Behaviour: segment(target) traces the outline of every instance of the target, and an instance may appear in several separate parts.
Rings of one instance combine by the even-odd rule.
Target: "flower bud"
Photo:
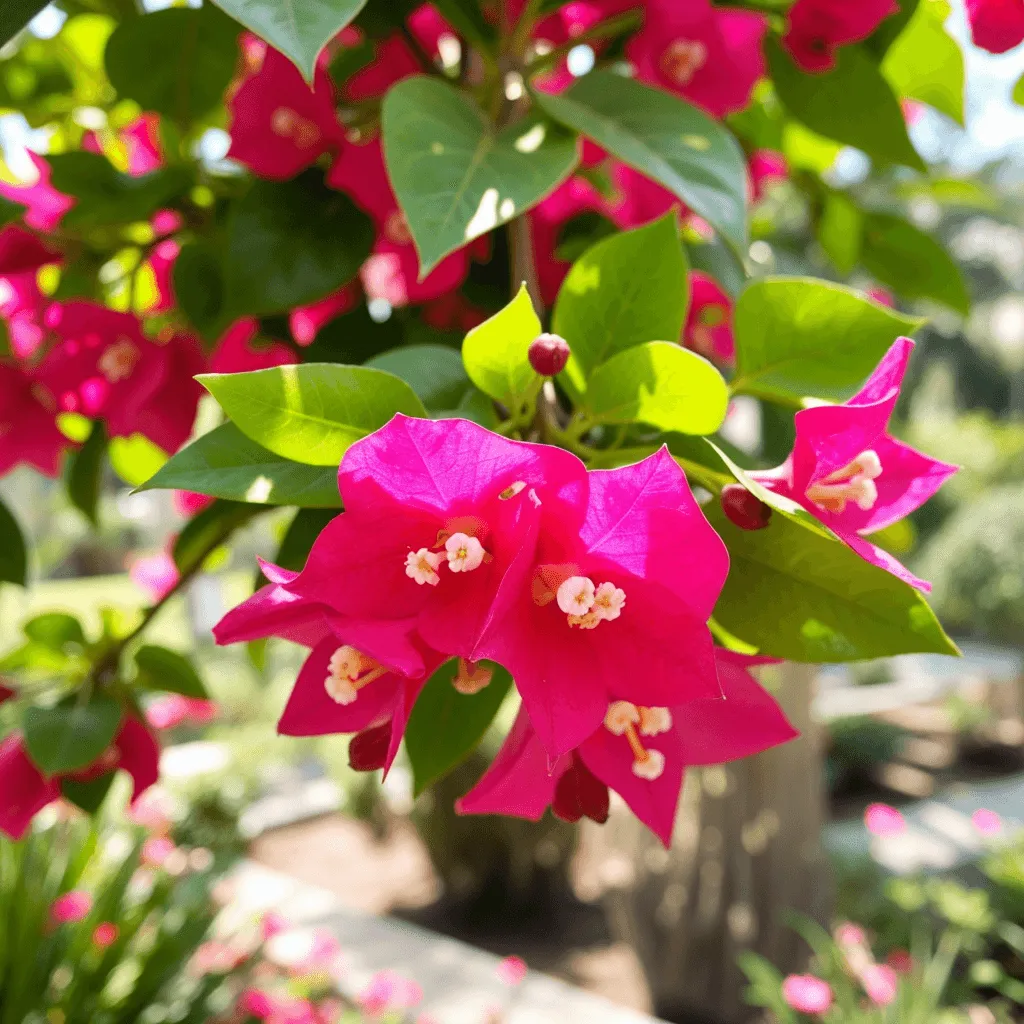
[[[724,486],[721,495],[721,503],[726,516],[735,525],[741,529],[751,531],[763,529],[768,526],[772,515],[772,509],[738,482]]]
[[[355,735],[350,742],[349,751],[350,766],[357,771],[373,771],[385,767],[390,741],[391,723],[387,722],[382,725],[369,728]]]
[[[574,823],[585,817],[602,824],[608,819],[610,803],[608,787],[601,782],[592,774],[578,757],[574,757],[572,765],[564,772],[557,782],[552,804],[553,815],[563,821]]]
[[[531,344],[528,351],[529,362],[537,374],[547,377],[553,377],[563,370],[570,356],[570,349],[568,343],[558,335],[545,333],[537,337]]]

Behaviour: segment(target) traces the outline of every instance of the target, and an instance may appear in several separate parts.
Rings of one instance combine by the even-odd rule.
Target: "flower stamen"
[[[329,673],[324,682],[326,692],[336,703],[347,706],[355,702],[361,689],[390,671],[387,667],[381,665],[350,645],[342,645],[331,655],[328,668]]]
[[[477,538],[461,532],[457,532],[448,537],[444,544],[450,572],[471,572],[480,566],[485,560],[486,552],[482,544]]]
[[[665,756],[658,750],[645,748],[635,726],[640,725],[640,733],[647,736],[657,735],[671,727],[671,715],[667,708],[639,708],[628,701],[616,701],[609,706],[604,722],[605,728],[614,735],[626,737],[634,758],[632,770],[637,777],[650,781],[656,780],[663,774],[665,766]]]
[[[406,564],[406,575],[421,585],[437,586],[440,580],[437,570],[444,560],[444,556],[438,553],[433,552],[426,548],[422,548],[407,555]]]
[[[491,681],[494,672],[486,666],[476,662],[472,662],[459,658],[456,674],[453,680],[453,686],[458,693],[465,695],[473,695],[484,689]]]
[[[809,487],[805,493],[808,499],[833,514],[841,514],[851,500],[863,511],[870,511],[877,501],[878,493],[875,481],[883,472],[879,456],[872,450],[866,450],[858,455],[851,463]]]

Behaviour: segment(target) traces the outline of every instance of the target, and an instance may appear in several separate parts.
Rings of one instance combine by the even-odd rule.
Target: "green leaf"
[[[299,69],[308,82],[312,82],[317,58],[328,42],[353,20],[365,6],[367,0],[215,0],[218,6],[247,28],[265,40],[291,60]]]
[[[1012,99],[1014,103],[1020,106],[1024,106],[1024,74],[1016,82],[1012,91]]]
[[[26,636],[35,643],[64,654],[67,645],[76,645],[83,648],[87,643],[80,621],[71,614],[59,612],[50,612],[36,616],[25,623],[22,628]]]
[[[469,332],[462,345],[462,359],[469,378],[483,392],[504,405],[514,415],[523,411],[536,397],[542,382],[529,363],[528,348],[541,332],[541,324],[525,285],[522,285],[514,300],[489,319]]]
[[[312,169],[287,182],[255,181],[245,195],[233,206],[227,229],[225,279],[227,314],[232,318],[246,314],[261,315],[284,312],[317,300],[339,289],[354,277],[372,249],[374,233],[371,221],[343,193],[327,188],[318,172]]]
[[[51,183],[57,190],[76,197],[79,202],[63,217],[62,226],[69,228],[94,228],[146,220],[157,210],[188,191],[193,183],[190,172],[183,167],[169,167],[141,176],[133,176],[118,171],[104,156],[86,151],[76,151],[47,156],[51,169]]]
[[[97,508],[108,441],[103,421],[96,420],[87,439],[80,449],[71,453],[67,459],[65,474],[68,495],[73,504],[80,510],[93,525],[97,525]]]
[[[232,532],[246,523],[263,510],[257,506],[218,499],[191,519],[181,531],[173,546],[172,555],[180,573],[185,574],[194,571],[216,547],[223,543]]]
[[[122,707],[116,700],[103,694],[94,694],[88,703],[80,703],[77,695],[54,707],[32,706],[26,712],[23,724],[26,747],[33,762],[47,776],[66,774],[89,766],[99,758],[114,740],[123,717]]]
[[[899,95],[922,102],[945,114],[961,126],[964,122],[965,73],[963,55],[959,46],[945,31],[944,25],[952,10],[947,0],[922,0],[904,30],[890,47],[882,64],[882,73]]]
[[[393,349],[367,360],[364,365],[391,373],[407,382],[430,411],[448,410],[458,405],[471,386],[462,359],[457,349],[435,344],[422,344]]]
[[[495,28],[484,16],[478,0],[436,0],[435,6],[456,31],[479,48],[486,51],[493,46],[496,34]]]
[[[471,387],[465,394],[460,402],[454,409],[442,410],[435,413],[433,419],[439,419],[458,418],[467,419],[494,431],[499,426],[499,419],[493,402],[490,397],[475,387]]]
[[[24,215],[27,209],[25,205],[0,197],[0,228],[21,219]]]
[[[183,246],[174,264],[172,271],[173,289],[179,308],[202,336],[211,339],[216,336],[222,323],[221,314],[225,299],[225,288],[221,263],[213,247],[203,242],[191,242]]]
[[[26,26],[40,11],[47,6],[48,0],[5,0],[0,7],[0,46],[4,45]]]
[[[869,272],[904,298],[911,299],[926,298],[935,300],[966,316],[970,309],[970,297],[958,266],[942,245],[926,233],[899,217],[886,214],[868,214],[865,219],[861,262]]]
[[[768,39],[765,46],[771,72],[778,95],[791,114],[813,132],[860,149],[882,164],[902,164],[924,172],[925,165],[911,143],[898,99],[873,60],[859,45],[846,46],[838,49],[835,68],[827,73],[804,74],[774,39]]]
[[[341,505],[336,470],[297,463],[275,455],[247,437],[232,423],[225,423],[197,439],[181,450],[139,489],[182,489],[225,499],[256,504],[333,508]]]
[[[142,434],[133,434],[128,437],[117,437],[110,439],[108,450],[110,465],[117,475],[129,486],[138,487],[151,478],[168,460],[168,454]]]
[[[272,561],[280,567],[298,572],[303,569],[313,543],[330,521],[338,514],[336,510],[308,509],[300,509],[292,520]]]
[[[407,383],[381,370],[357,366],[309,363],[235,374],[207,374],[197,377],[237,426],[247,436],[278,456],[308,465],[337,467],[349,445],[379,428],[399,412],[415,417],[427,417],[422,403]]]
[[[178,8],[162,10],[122,21],[107,41],[104,62],[107,75],[120,96],[136,101],[143,109],[165,115],[181,126],[188,126],[222,102],[224,94],[234,74],[238,56],[238,26],[214,7],[205,4],[201,9]]]
[[[105,775],[87,782],[81,782],[67,778],[60,780],[60,788],[62,796],[88,814],[94,814],[99,810],[108,794],[116,776],[116,771],[110,771]]]
[[[25,585],[27,568],[27,555],[24,537],[17,521],[4,503],[0,499],[0,537],[5,538],[0,545],[0,582],[14,583],[23,586]]]
[[[818,240],[838,271],[848,276],[859,262],[863,229],[863,214],[854,202],[841,192],[829,192],[825,199],[822,214],[817,224],[817,234]]]
[[[874,303],[853,289],[808,278],[764,278],[751,283],[742,293],[736,307],[734,326],[737,350],[737,371],[731,390],[798,404],[805,395],[840,401],[854,394],[898,336],[911,333],[924,323]]]
[[[687,265],[677,233],[673,212],[651,224],[603,239],[574,264],[559,291],[553,314],[553,331],[568,341],[572,355],[561,379],[575,392],[582,395],[595,368],[616,354],[639,344],[656,340],[677,340],[681,335],[689,299]]]
[[[144,689],[176,693],[188,697],[200,699],[208,699],[208,692],[190,660],[181,654],[163,647],[154,645],[144,645],[135,653],[135,660],[138,671],[135,680],[135,685]]]
[[[382,134],[388,174],[419,253],[421,277],[425,275],[447,255],[530,209],[569,176],[577,162],[576,138],[535,112],[498,133],[469,95],[436,78],[417,76],[403,80],[389,90],[382,107]]]
[[[557,96],[535,92],[534,98],[551,116],[598,143],[611,154],[666,187],[722,234],[737,251],[746,249],[746,163],[736,140],[718,123],[678,97],[608,71],[595,71],[579,79],[571,88]]]
[[[719,371],[707,360],[675,343],[656,341],[631,348],[618,354],[597,368],[590,377],[585,406],[596,422],[624,424],[639,422],[664,430],[688,434],[712,434],[719,428],[724,420],[729,400],[729,391]]]
[[[417,795],[463,761],[478,745],[510,689],[513,681],[505,669],[488,662],[481,663],[493,670],[492,680],[483,690],[473,695],[460,694],[453,685],[459,661],[453,659],[442,666],[431,676],[418,697],[409,719],[405,734],[406,749],[413,769],[414,789]]]

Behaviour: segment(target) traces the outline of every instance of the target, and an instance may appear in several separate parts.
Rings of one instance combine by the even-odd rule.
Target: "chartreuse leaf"
[[[27,556],[24,538],[18,523],[5,504],[0,499],[0,537],[4,538],[0,546],[0,582],[15,583],[24,586],[27,568]]]
[[[134,681],[137,686],[150,690],[176,693],[190,698],[209,699],[206,688],[190,660],[178,652],[157,645],[145,645],[136,651],[135,660],[138,671]]]
[[[308,465],[337,467],[349,445],[386,424],[398,411],[414,417],[427,417],[425,408],[410,386],[395,375],[367,367],[309,363],[234,374],[207,374],[197,377],[237,426],[247,436],[278,456]]]
[[[97,524],[97,509],[108,442],[105,428],[102,420],[95,420],[93,424],[89,436],[81,448],[71,454],[66,463],[65,477],[68,495],[72,502],[86,517],[93,524]]]
[[[648,225],[605,238],[590,249],[573,265],[558,294],[553,315],[553,331],[568,341],[572,355],[560,379],[577,394],[585,393],[588,379],[598,365],[635,345],[657,340],[672,341],[679,339],[685,320],[689,297],[687,266],[676,228],[675,215],[671,213]]]
[[[854,394],[898,336],[911,333],[923,323],[877,304],[850,288],[808,278],[765,278],[750,283],[740,296],[735,313],[737,371],[731,390],[796,404],[809,395],[831,400],[842,400]]]
[[[6,43],[25,27],[47,4],[48,0],[5,0],[0,7],[0,46]]]
[[[429,679],[417,699],[409,719],[405,734],[406,749],[413,769],[414,788],[417,795],[463,761],[478,745],[495,716],[511,687],[512,681],[506,669],[488,662],[481,663],[494,670],[491,682],[481,691],[473,695],[462,695],[452,686],[459,662],[453,659],[441,666]]]
[[[875,62],[863,48],[855,45],[842,47],[837,51],[835,67],[829,71],[812,74],[802,72],[774,39],[768,39],[765,46],[772,78],[779,97],[791,114],[813,132],[860,149],[882,164],[900,164],[924,171],[925,165],[911,143],[898,99]]]
[[[200,9],[184,8],[168,9],[121,21],[107,42],[104,60],[107,75],[120,96],[134,100],[144,109],[165,115],[183,127],[190,124],[222,102],[224,93],[234,74],[238,56],[238,26],[213,6],[205,5]]]
[[[53,707],[33,706],[26,711],[23,724],[25,742],[31,759],[44,774],[49,776],[69,773],[86,767],[98,759],[114,740],[123,717],[122,707],[115,699],[103,694],[94,694],[88,702],[80,702],[77,695]]]
[[[168,454],[142,434],[137,433],[126,437],[117,437],[110,439],[108,450],[109,461],[112,469],[129,486],[138,487],[151,478],[168,460]]]
[[[713,226],[738,251],[746,245],[746,164],[738,143],[720,124],[678,97],[608,71],[595,71],[580,78],[572,87],[557,96],[536,92],[534,98],[552,117],[598,143],[611,154],[664,186]]]
[[[664,431],[675,431],[687,434],[712,434],[719,428],[724,420],[729,400],[729,391],[719,371],[707,360],[675,343],[656,341],[633,347],[614,356],[595,370],[590,378],[584,406],[595,422],[614,424],[643,423]]]
[[[51,650],[63,653],[68,645],[86,646],[86,639],[81,624],[73,615],[61,612],[48,612],[34,617],[25,623],[21,629],[30,640]]]
[[[388,92],[382,107],[383,145],[389,176],[419,253],[421,273],[423,277],[446,255],[530,209],[569,176],[577,162],[576,137],[536,112],[498,132],[468,94],[438,79],[415,75],[398,83]]]
[[[930,236],[900,217],[884,214],[873,213],[865,216],[861,260],[866,269],[900,295],[908,299],[927,298],[935,300],[964,315],[969,314],[970,298],[963,278],[955,262],[941,245]]]
[[[331,508],[341,506],[336,469],[297,463],[277,456],[243,434],[234,424],[229,422],[219,426],[182,449],[138,489],[181,489],[226,499],[257,504]]]
[[[541,324],[524,284],[514,299],[502,310],[468,333],[462,345],[462,359],[469,378],[481,391],[503,404],[514,415],[523,411],[536,397],[542,382],[529,363],[528,352],[529,346],[541,332]]]
[[[312,82],[317,58],[328,42],[360,13],[368,0],[215,0],[218,6],[247,28],[265,40],[291,60],[307,80]]]
[[[899,95],[925,103],[962,125],[964,121],[965,73],[963,54],[959,46],[945,31],[944,24],[952,12],[948,0],[921,0],[905,28],[890,46],[882,64],[882,73]]]
[[[1015,84],[1012,93],[1013,102],[1020,106],[1024,106],[1024,75],[1022,75]]]
[[[396,348],[380,354],[366,361],[363,365],[389,372],[406,381],[421,399],[428,410],[435,412],[455,408],[472,386],[458,350],[443,345],[431,344],[422,344]]]
[[[318,172],[312,169],[286,182],[256,181],[232,209],[228,223],[225,256],[225,317],[281,313],[324,297],[352,279],[369,254],[375,237],[370,220],[343,193],[327,188]]]

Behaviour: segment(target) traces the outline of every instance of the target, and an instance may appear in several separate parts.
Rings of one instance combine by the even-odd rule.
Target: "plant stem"
[[[613,38],[640,27],[643,17],[642,10],[633,10],[606,20],[581,33],[565,43],[538,57],[525,68],[525,76],[530,77],[547,70],[556,65],[578,46],[602,39]]]

